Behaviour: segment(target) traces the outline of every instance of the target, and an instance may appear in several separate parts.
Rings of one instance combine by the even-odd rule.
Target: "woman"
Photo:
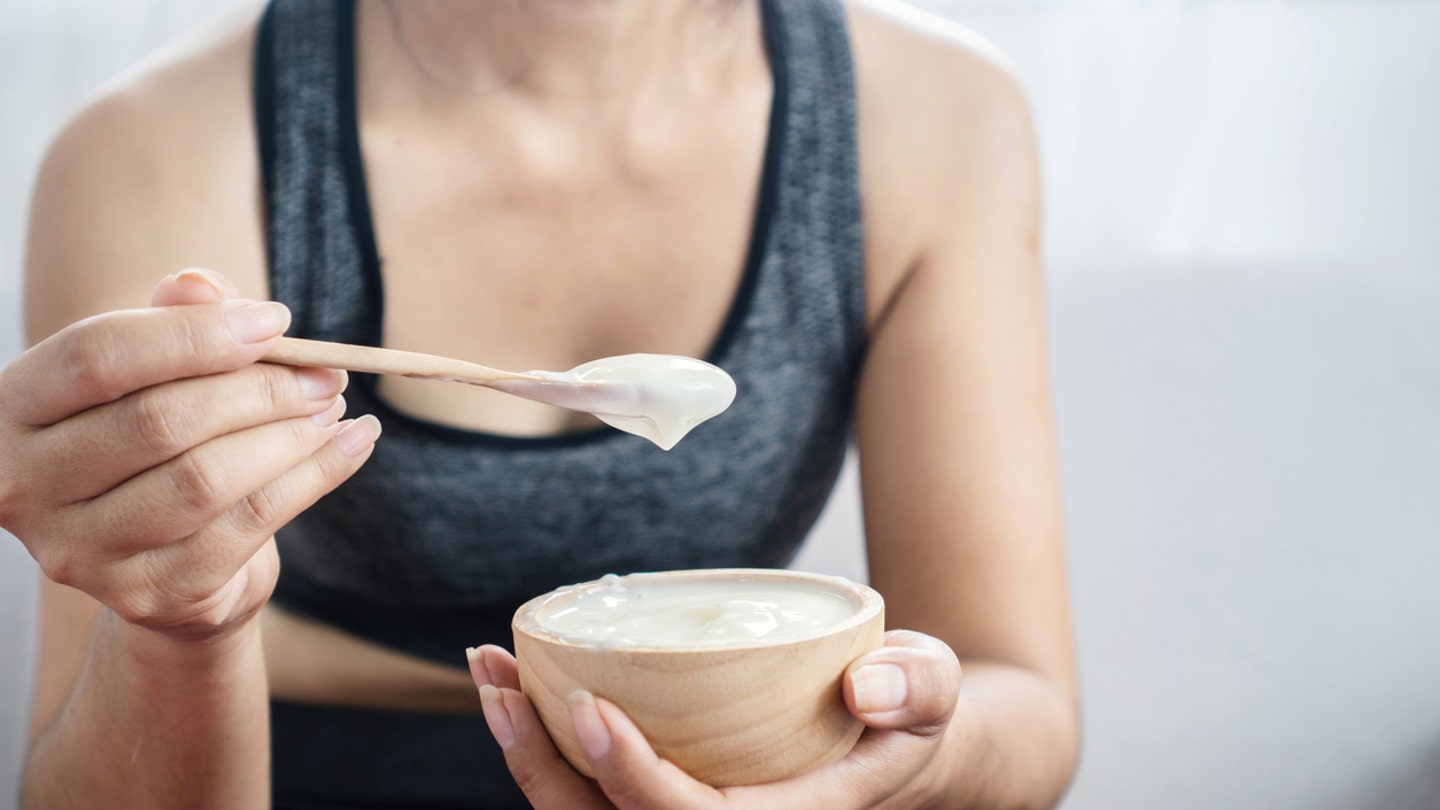
[[[1045,807],[1057,802],[1075,766],[1077,706],[1042,335],[1037,172],[1023,96],[987,48],[964,33],[891,6],[816,0],[648,0],[497,2],[278,0],[263,13],[127,73],[72,121],[52,146],[35,193],[27,270],[28,350],[0,375],[0,517],[42,567],[41,648],[23,796],[25,807],[424,807]],[[832,487],[852,424],[861,460],[869,572],[895,630],[843,679],[847,705],[870,729],[845,759],[785,782],[714,791],[658,760],[622,712],[599,698],[577,701],[573,718],[599,779],[591,782],[559,759],[518,686],[505,623],[524,597],[612,570],[785,564]],[[592,358],[641,350],[707,357],[732,373],[741,391],[734,406],[667,453],[578,416],[482,390],[388,378],[347,381],[342,374],[257,363],[286,328],[293,334],[430,351],[512,368],[566,368]]]

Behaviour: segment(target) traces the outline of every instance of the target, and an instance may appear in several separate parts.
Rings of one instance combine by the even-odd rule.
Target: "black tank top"
[[[286,608],[386,646],[463,668],[465,646],[510,642],[509,620],[520,602],[558,586],[614,572],[724,566],[785,566],[828,498],[843,460],[864,333],[863,253],[852,68],[843,10],[837,0],[761,0],[774,91],[761,185],[746,266],[726,320],[707,358],[734,376],[738,392],[733,406],[665,453],[643,439],[606,428],[543,438],[517,438],[451,428],[401,414],[376,395],[375,378],[356,374],[347,395],[351,413],[376,413],[386,428],[371,458],[357,474],[278,533],[282,570],[273,600]],[[273,0],[262,20],[256,47],[255,110],[267,209],[268,254],[272,295],[295,313],[290,335],[376,345],[382,333],[385,258],[376,253],[356,119],[354,9],[351,0]],[[315,715],[287,727],[283,711],[276,714],[276,802],[293,776],[316,798],[326,795],[325,763],[349,772],[334,782],[353,798],[401,791],[391,799],[419,807],[423,794],[447,776],[401,778],[418,767],[412,762],[367,789],[353,783],[387,770],[384,765],[326,760],[326,748],[347,747],[345,759],[386,748],[378,738],[355,746],[356,728],[325,744]],[[454,793],[493,807],[464,779]],[[296,768],[282,760],[299,749],[311,764]],[[409,728],[400,746],[420,744]]]

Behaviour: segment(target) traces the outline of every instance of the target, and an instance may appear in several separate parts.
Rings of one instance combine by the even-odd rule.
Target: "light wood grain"
[[[534,376],[497,369],[456,359],[421,353],[350,344],[285,337],[264,357],[265,361],[294,366],[310,366],[380,374],[471,383],[481,385],[504,380],[535,380]]]

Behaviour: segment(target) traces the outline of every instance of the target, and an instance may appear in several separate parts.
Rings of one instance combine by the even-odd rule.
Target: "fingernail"
[[[186,268],[173,276],[174,280],[181,283],[192,282],[205,284],[215,291],[219,297],[225,298],[228,294],[219,274],[214,271],[203,268]]]
[[[296,370],[296,376],[303,394],[308,399],[314,401],[331,398],[343,390],[343,380],[342,373],[333,370],[320,368],[301,368]]]
[[[607,754],[611,746],[611,739],[609,731],[599,713],[592,694],[583,690],[577,690],[570,695],[568,700],[572,722],[578,743],[591,763],[597,761]]]
[[[515,741],[515,733],[504,704],[503,695],[496,687],[490,684],[484,684],[479,689],[482,711],[492,735],[503,750],[508,750]],[[471,655],[473,649],[467,649],[467,657]]]
[[[257,343],[277,336],[283,333],[290,323],[290,312],[282,303],[268,302],[244,302],[232,307],[227,314],[229,326],[233,336],[239,342],[245,344]]]
[[[472,678],[478,686],[491,685],[493,682],[484,663],[482,651],[476,647],[468,647],[465,652]]]
[[[334,402],[325,410],[319,413],[314,414],[310,417],[317,425],[323,428],[327,428],[339,421],[345,410],[346,404],[343,396],[336,396]]]
[[[334,439],[340,449],[347,455],[353,457],[361,454],[374,443],[380,434],[381,428],[379,421],[372,415],[367,414],[349,423],[337,433]]]
[[[862,713],[880,713],[896,710],[904,705],[907,693],[907,682],[904,671],[894,664],[880,663],[862,666],[852,673],[852,689],[857,710]]]

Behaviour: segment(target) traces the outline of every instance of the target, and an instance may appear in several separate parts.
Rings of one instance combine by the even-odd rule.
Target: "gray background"
[[[1440,807],[1440,497],[1440,3],[1417,0],[1300,2],[947,2],[924,2],[976,29],[1008,51],[1033,94],[1046,166],[1051,323],[1076,613],[1087,716],[1084,763],[1065,808],[1372,808]],[[0,362],[19,351],[18,281],[25,202],[41,149],[64,115],[107,76],[229,2],[58,0],[0,6],[0,50],[7,54],[0,103]],[[18,542],[0,536],[0,802],[10,802],[20,753],[33,643],[33,567]],[[848,476],[799,565],[853,574],[862,572],[853,473]]]

